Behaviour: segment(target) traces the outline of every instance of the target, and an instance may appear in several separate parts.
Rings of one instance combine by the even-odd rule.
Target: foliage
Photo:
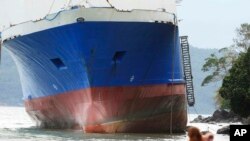
[[[216,104],[217,104],[219,108],[224,109],[231,109],[230,102],[230,100],[226,99],[225,99],[222,97],[221,96],[217,90],[217,92],[215,98]]]
[[[218,55],[214,54],[216,53],[210,55],[210,57],[206,58],[205,61],[206,61],[202,68],[202,71],[207,72],[212,72],[206,77],[205,77],[202,83],[202,87],[203,86],[211,82],[216,82],[221,80],[227,75],[229,70],[232,66],[233,63],[236,59],[238,55],[238,54],[234,49],[233,47],[228,47],[230,48],[223,48],[218,51]]]
[[[249,111],[250,103],[250,49],[249,47],[247,53],[242,53],[238,59],[230,70],[228,75],[223,79],[223,83],[222,86],[219,91],[220,96],[226,100],[228,100],[230,103],[231,110],[240,115],[244,117],[249,116],[250,114],[250,109]]]
[[[250,45],[250,24],[244,23],[246,24],[242,24],[241,27],[236,29],[237,35],[238,38],[234,39],[235,45],[244,52],[246,52]]]
[[[238,58],[240,53],[242,52],[246,52],[249,47],[250,43],[250,24],[242,24],[241,27],[236,29],[237,37],[238,38],[234,39],[234,44],[229,47],[226,47],[221,49],[216,53],[211,54],[208,58],[205,59],[205,63],[202,68],[202,71],[205,72],[209,72],[210,74],[206,77],[204,79],[201,85],[204,86],[212,82],[217,82],[223,80],[224,77],[228,75],[229,71],[233,64],[237,59]]]
[[[249,50],[250,44],[250,24],[242,24],[241,27],[236,29],[237,37],[234,41],[234,44],[229,47],[224,48],[220,49],[217,53],[212,54],[207,58],[205,59],[205,63],[202,68],[202,72],[209,72],[210,74],[206,77],[204,79],[201,85],[203,86],[212,82],[215,82],[223,80],[223,84],[215,98],[217,103],[221,108],[226,109],[230,109],[236,113],[242,116],[250,116],[250,110],[248,109],[250,106],[250,48]]]

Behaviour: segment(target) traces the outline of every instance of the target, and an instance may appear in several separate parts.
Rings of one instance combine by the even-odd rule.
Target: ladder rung
[[[186,83],[186,90],[187,98],[189,106],[193,106],[195,101],[194,97],[193,80],[192,72],[191,67],[190,54],[189,49],[188,38],[187,36],[183,36],[181,37],[180,38],[181,42],[181,46],[182,56],[183,62],[184,76]]]

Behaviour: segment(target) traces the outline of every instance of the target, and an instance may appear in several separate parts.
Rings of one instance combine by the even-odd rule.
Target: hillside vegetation
[[[229,104],[230,108],[233,112],[238,114],[244,117],[250,116],[250,109],[249,111],[250,103],[250,49],[249,47],[247,53],[242,53],[233,66],[230,70],[228,75],[223,79],[222,87],[220,88],[219,93],[222,97],[223,98],[229,101]]]
[[[223,48],[212,54],[205,59],[205,62],[202,68],[202,71],[209,73],[204,79],[201,84],[204,86],[210,83],[217,82],[222,80],[223,82],[221,87],[217,95],[217,102],[222,109],[228,109],[244,117],[250,116],[250,110],[248,109],[250,106],[250,48],[249,50],[250,44],[250,24],[246,23],[240,26],[240,27],[236,29],[237,36],[234,40],[234,44],[228,47]]]

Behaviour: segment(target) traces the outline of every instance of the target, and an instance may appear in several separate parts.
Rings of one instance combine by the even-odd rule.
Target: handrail
[[[57,19],[62,12],[69,12],[73,9],[79,9],[76,11],[83,13],[81,12],[85,12],[91,9],[101,9],[105,10],[117,11],[117,13],[133,12],[136,13],[141,14],[148,11],[151,14],[149,15],[154,14],[151,16],[155,17],[152,19],[147,17],[144,13],[145,17],[141,19],[145,19],[145,21],[153,22],[157,22],[162,23],[168,22],[172,23],[176,25],[178,24],[176,15],[175,14],[175,13],[168,12],[164,10],[158,11],[160,10],[150,10],[134,9],[130,11],[120,11],[116,9],[112,8],[102,8],[98,7],[90,8],[82,8],[82,6],[77,8],[73,7],[70,8],[72,9],[63,10],[56,12],[58,13],[53,13],[40,19],[36,20],[31,20],[14,25],[12,25],[9,27],[4,29],[4,35],[2,36],[4,41],[9,39],[19,37],[17,36],[22,36],[23,31],[24,30],[19,27],[26,25],[24,24],[34,24],[37,22],[49,22],[54,20]],[[158,20],[157,16],[158,14],[161,15]],[[17,33],[12,31],[18,31]]]
[[[53,21],[52,20],[56,19],[57,16],[61,14],[60,13],[67,11],[73,10],[71,9],[76,6],[72,6],[68,8],[71,8],[69,9],[64,9],[54,13],[52,13],[40,19],[34,20],[29,20],[14,24],[12,24],[8,27],[5,28],[1,31],[3,32],[9,29],[14,26],[21,25],[19,24],[24,24],[30,22],[35,22],[43,20]],[[146,11],[157,12],[161,12],[175,16],[177,14],[169,12],[164,9],[162,9],[162,11],[157,10],[145,9],[136,9],[128,10],[124,11],[126,10],[121,10],[117,9],[114,7],[88,7],[91,8],[103,8],[114,9],[119,12],[126,12],[141,11]],[[46,19],[50,16],[52,15],[56,15],[51,19]],[[86,7],[82,5],[83,6],[77,6],[80,8],[86,8]]]

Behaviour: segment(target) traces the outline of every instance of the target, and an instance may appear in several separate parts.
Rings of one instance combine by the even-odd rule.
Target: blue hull
[[[178,27],[171,24],[159,23],[133,22],[82,22],[58,27],[38,32],[23,36],[4,42],[4,46],[10,51],[18,67],[23,88],[24,100],[29,100],[42,97],[51,96],[70,91],[78,90],[86,88],[99,87],[130,86],[153,85],[179,83],[184,83],[181,61],[179,40],[178,33]],[[174,82],[171,81],[174,76]]]

